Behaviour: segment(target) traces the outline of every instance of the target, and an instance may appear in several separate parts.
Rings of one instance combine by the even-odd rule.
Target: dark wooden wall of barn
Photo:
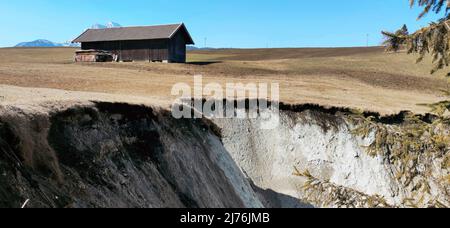
[[[170,41],[162,39],[160,40],[149,40],[127,41],[113,41],[91,42],[82,43],[82,50],[87,50],[92,49],[109,51],[114,53],[118,55],[120,61],[157,61],[170,60],[169,51],[169,45]]]

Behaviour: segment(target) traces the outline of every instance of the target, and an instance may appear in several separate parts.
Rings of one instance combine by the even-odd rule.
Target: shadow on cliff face
[[[265,207],[270,208],[314,208],[314,206],[303,202],[297,198],[284,194],[276,192],[276,191],[269,189],[262,189],[255,186],[254,187],[255,191],[259,194],[260,194],[260,198],[261,198]]]
[[[14,170],[20,169],[20,160],[17,156],[14,151],[14,147],[18,144],[18,140],[12,132],[7,124],[0,122],[0,182],[0,206],[5,207],[18,207],[21,201],[21,197],[16,186],[14,182],[10,180],[9,176],[15,175]],[[15,205],[10,202],[17,202]]]
[[[64,194],[60,194],[62,190],[60,188],[62,181],[62,176],[56,156],[46,139],[48,127],[48,120],[43,114],[36,114],[36,116],[29,116],[22,113],[17,113],[17,115],[1,116],[0,119],[0,207],[19,207],[24,203],[26,199],[33,198],[38,199],[40,203],[47,205],[47,207],[61,207],[64,203],[65,199]]]
[[[308,203],[306,203],[299,199],[288,195],[277,192],[271,189],[264,189],[257,186],[256,185],[251,179],[248,179],[252,187],[258,195],[259,199],[261,199],[262,202],[266,208],[314,208],[314,206]]]
[[[0,207],[18,207],[29,198],[29,207],[187,207],[235,208],[252,206],[242,198],[255,195],[247,181],[247,186],[234,183],[242,176],[232,159],[227,160],[227,173],[218,165],[224,157],[216,151],[224,151],[220,140],[211,129],[211,123],[205,120],[177,120],[172,118],[169,112],[161,110],[156,111],[149,107],[108,103],[97,103],[93,107],[75,107],[61,112],[53,113],[48,117],[41,116],[43,124],[34,126],[27,124],[32,116],[17,114],[13,118],[0,116]],[[38,145],[40,150],[27,150],[30,146],[25,144]],[[41,159],[43,151],[50,159]],[[258,205],[256,197],[253,207]]]

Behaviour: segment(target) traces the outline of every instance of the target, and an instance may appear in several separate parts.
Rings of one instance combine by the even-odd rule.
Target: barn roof
[[[187,29],[185,25],[183,23],[179,24],[162,25],[152,26],[126,27],[117,28],[95,29],[89,29],[87,30],[72,42],[75,43],[87,42],[110,41],[137,40],[169,39],[180,30],[184,32],[187,40],[187,44],[195,44]]]

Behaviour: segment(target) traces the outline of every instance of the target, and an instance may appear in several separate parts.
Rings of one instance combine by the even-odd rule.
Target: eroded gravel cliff
[[[262,207],[251,187],[222,145],[219,139],[204,120],[174,120],[169,112],[141,106],[107,103],[94,104],[70,107],[62,110],[37,111],[3,106],[0,119],[0,207],[18,207],[29,198],[28,207]]]
[[[280,113],[280,125],[273,130],[260,129],[262,119],[174,119],[169,111],[145,106],[102,102],[87,102],[79,104],[59,105],[44,105],[32,108],[24,106],[6,105],[0,107],[0,207],[19,207],[28,200],[27,207],[234,207],[449,207],[449,166],[448,123],[444,121],[438,122],[434,116],[416,116],[404,113],[389,117],[380,117],[373,113],[362,113],[357,115],[349,110],[308,105],[292,107],[282,106]]]

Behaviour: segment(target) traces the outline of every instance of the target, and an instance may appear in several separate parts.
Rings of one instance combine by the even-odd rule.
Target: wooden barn
[[[186,45],[195,44],[185,25],[182,23],[178,24],[151,26],[129,27],[98,29],[88,29],[72,42],[75,43],[81,43],[81,47],[82,51],[106,51],[111,53],[116,61],[141,61],[178,63],[182,63],[186,62]]]

